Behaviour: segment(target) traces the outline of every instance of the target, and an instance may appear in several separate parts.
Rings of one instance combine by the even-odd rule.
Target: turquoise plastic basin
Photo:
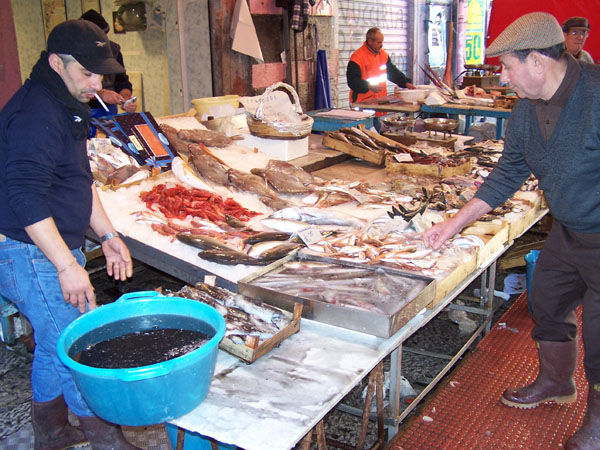
[[[126,294],[113,303],[99,307],[83,315],[66,327],[60,336],[57,344],[59,358],[72,372],[75,382],[89,406],[99,417],[117,424],[132,426],[140,426],[160,423],[182,416],[197,407],[206,396],[214,373],[219,343],[225,332],[225,323],[223,318],[213,307],[197,301],[176,297],[167,297],[152,291]],[[114,369],[95,368],[78,363],[72,358],[89,345],[129,333],[154,328],[178,328],[200,331],[213,336],[203,346],[182,356],[156,364],[132,368]]]

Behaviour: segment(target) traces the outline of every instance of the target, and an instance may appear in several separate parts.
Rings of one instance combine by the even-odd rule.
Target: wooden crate
[[[441,279],[436,279],[436,286],[434,299],[427,307],[432,308],[454,289],[470,274],[477,268],[477,253],[475,250],[470,259],[463,261],[450,273],[445,277]]]
[[[509,234],[508,238],[510,242],[522,235],[526,231],[542,216],[547,212],[541,207],[542,198],[539,194],[532,203],[531,207],[527,210],[510,219],[509,220]]]
[[[227,337],[223,338],[219,345],[220,348],[249,363],[253,362],[267,353],[287,338],[300,330],[301,317],[303,305],[297,302],[294,306],[293,314],[283,310],[282,313],[288,317],[291,317],[292,321],[284,328],[267,340],[259,344],[257,337],[248,337],[245,344],[236,344]]]
[[[420,164],[405,162],[397,162],[391,155],[386,158],[386,173],[390,174],[395,174],[399,173],[417,176],[425,176],[443,178],[450,177],[454,175],[462,175],[470,172],[472,168],[472,163],[468,159],[465,163],[452,167],[434,164]]]
[[[435,136],[429,137],[425,137],[421,135],[417,134],[409,133],[401,134],[403,133],[394,133],[390,132],[383,135],[387,137],[402,144],[409,146],[414,144],[417,142],[425,142],[431,146],[438,146],[454,150],[457,139],[456,137],[440,138],[436,138]]]
[[[381,167],[385,162],[386,152],[385,150],[376,151],[372,150],[367,150],[356,146],[333,138],[326,134],[323,136],[322,145],[364,160]]]
[[[477,260],[476,265],[479,267],[490,262],[491,257],[501,250],[509,241],[509,225],[505,221],[499,220],[491,222],[483,222],[479,221],[475,222],[469,227],[462,231],[461,235],[474,235],[483,240],[484,246],[477,251]]]

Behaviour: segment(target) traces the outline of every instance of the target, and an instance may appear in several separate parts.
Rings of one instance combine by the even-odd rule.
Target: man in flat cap
[[[126,441],[119,427],[101,420],[90,409],[76,386],[70,371],[57,356],[57,341],[62,330],[87,310],[96,307],[94,290],[85,267],[85,258],[81,249],[87,229],[91,227],[100,238],[109,276],[121,281],[132,275],[132,261],[127,248],[114,229],[101,204],[93,182],[86,150],[86,142],[91,114],[87,103],[101,87],[103,74],[120,72],[124,69],[113,57],[106,34],[97,26],[84,20],[70,20],[57,25],[49,34],[46,51],[42,52],[29,77],[0,112],[0,263],[0,295],[10,300],[32,324],[36,345],[32,369],[32,421],[36,449],[60,449],[89,442],[95,450],[136,448]],[[71,426],[68,421],[68,408],[79,417],[82,430]]]
[[[583,62],[590,63],[594,63],[592,56],[587,51],[582,49],[589,34],[590,28],[588,20],[584,17],[571,17],[562,24],[562,29],[564,34],[566,50],[569,53],[575,58]]]
[[[479,189],[474,198],[449,220],[434,226],[425,232],[423,238],[428,245],[437,248],[467,225],[498,206],[513,195],[532,172],[538,179],[554,219],[552,230],[537,261],[531,287],[531,303],[535,325],[532,335],[538,346],[539,372],[535,381],[526,387],[506,389],[501,399],[505,405],[520,408],[533,408],[545,402],[570,403],[576,401],[577,393],[573,378],[577,360],[577,325],[575,308],[583,303],[583,338],[585,349],[584,367],[589,384],[586,415],[582,428],[566,442],[566,449],[600,449],[600,276],[600,97],[600,67],[579,62],[565,51],[563,29],[551,14],[536,12],[520,17],[505,29],[488,48],[486,56],[499,56],[502,67],[501,81],[510,85],[520,97],[514,107],[506,130],[505,147],[497,166]]]

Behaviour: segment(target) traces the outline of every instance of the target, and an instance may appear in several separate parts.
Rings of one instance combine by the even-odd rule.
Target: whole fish
[[[323,210],[323,209],[311,207],[292,207],[277,211],[269,216],[271,218],[275,218],[299,221],[317,225],[337,225],[355,228],[362,228],[365,224],[359,219],[343,213]]]
[[[253,174],[231,169],[229,172],[229,182],[241,190],[257,194],[261,196],[276,198],[277,196],[276,192],[271,189],[263,178]]]
[[[314,176],[305,170],[294,165],[288,162],[279,160],[269,160],[266,168],[270,170],[274,170],[289,174],[300,180],[300,181],[306,185],[314,184],[316,181]]]
[[[265,241],[286,241],[292,237],[292,233],[280,232],[258,232],[244,239],[245,244],[253,245]]]
[[[179,233],[175,236],[179,241],[185,244],[204,250],[221,250],[228,251],[233,249],[222,242],[214,238],[208,236],[188,233]]]
[[[234,228],[245,228],[246,224],[240,220],[233,216],[229,214],[225,214],[225,220],[228,225]]]
[[[230,169],[222,164],[214,158],[205,153],[199,146],[193,145],[189,146],[191,154],[190,162],[192,166],[202,177],[211,181],[216,184],[224,186],[228,186],[230,185],[228,173]]]
[[[267,263],[267,261],[250,257],[246,254],[232,249],[228,250],[218,249],[213,249],[211,250],[205,250],[198,253],[198,256],[203,259],[221,264],[230,265],[244,264],[247,265],[263,265]]]
[[[287,173],[275,170],[252,168],[251,173],[263,178],[274,188],[281,193],[293,194],[306,193],[312,190],[294,176]]]
[[[292,205],[289,201],[282,199],[278,197],[273,197],[263,196],[259,198],[262,203],[274,210],[277,210],[289,207]]]
[[[281,243],[262,252],[258,257],[259,258],[265,261],[272,261],[280,259],[286,256],[291,252],[302,246],[302,244],[298,243],[285,242]]]
[[[255,244],[247,251],[248,255],[255,258],[260,258],[262,254],[271,249],[281,245],[285,242],[279,241],[263,241]]]
[[[172,159],[171,168],[173,173],[179,181],[188,186],[199,189],[205,190],[211,192],[215,192],[206,182],[197,176],[193,169],[182,159],[178,156]]]
[[[261,223],[267,227],[281,232],[290,233],[295,233],[302,230],[308,228],[308,224],[300,221],[277,218],[265,218],[260,220]]]

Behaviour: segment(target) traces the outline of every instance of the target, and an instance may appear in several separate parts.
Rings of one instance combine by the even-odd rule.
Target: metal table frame
[[[465,115],[465,127],[464,134],[467,134],[471,125],[473,117],[477,116],[490,117],[496,118],[496,139],[501,139],[503,135],[504,123],[504,119],[506,119],[510,116],[511,110],[501,108],[497,108],[478,106],[448,104],[431,106],[423,104],[421,107],[421,112],[429,114],[432,113],[441,113],[455,115]]]

